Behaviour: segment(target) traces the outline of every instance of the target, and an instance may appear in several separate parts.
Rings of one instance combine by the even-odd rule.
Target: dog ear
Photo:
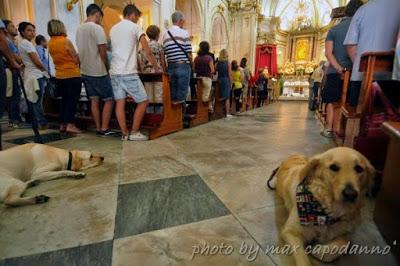
[[[366,193],[370,195],[373,194],[373,190],[375,185],[375,173],[376,173],[375,169],[371,164],[368,159],[364,157],[363,159],[364,161],[366,176],[365,189],[366,187]]]
[[[315,156],[309,159],[307,163],[300,172],[300,174],[302,178],[307,178],[308,183],[314,176],[315,178],[315,172],[317,167],[320,163],[320,156],[318,155]]]

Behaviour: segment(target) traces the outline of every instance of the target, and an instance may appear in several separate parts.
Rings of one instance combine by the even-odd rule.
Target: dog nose
[[[100,156],[102,157],[100,157],[101,161],[104,161],[104,157]]]
[[[348,183],[342,192],[343,198],[345,202],[353,202],[357,199],[358,195],[358,192],[354,189],[352,185],[349,184]]]

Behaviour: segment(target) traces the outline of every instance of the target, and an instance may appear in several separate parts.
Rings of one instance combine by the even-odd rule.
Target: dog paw
[[[76,173],[78,174],[74,176],[76,179],[80,179],[85,178],[86,174],[87,173],[82,172],[78,172],[80,173]]]
[[[36,204],[40,204],[45,203],[49,201],[50,197],[44,195],[40,195],[35,197]]]

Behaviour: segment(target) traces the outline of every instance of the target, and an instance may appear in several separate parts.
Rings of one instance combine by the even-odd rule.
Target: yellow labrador
[[[302,156],[293,156],[284,161],[268,180],[268,185],[276,173],[276,189],[278,194],[283,200],[289,215],[281,233],[283,240],[292,246],[293,254],[297,266],[306,266],[311,265],[309,254],[324,262],[330,262],[338,258],[349,243],[350,235],[361,222],[360,211],[365,199],[366,194],[373,184],[374,169],[366,158],[358,152],[350,148],[338,147],[310,158]],[[307,244],[317,241],[319,249],[307,249],[313,247]]]
[[[81,151],[75,150],[69,151],[41,144],[24,144],[26,145],[17,146],[0,152],[0,202],[4,202],[7,206],[19,206],[43,203],[49,200],[48,196],[43,195],[32,197],[23,197],[22,195],[27,188],[37,185],[42,181],[46,181],[66,177],[82,178],[85,177],[85,173],[79,171],[100,165],[103,161],[104,157],[92,155],[89,151]]]

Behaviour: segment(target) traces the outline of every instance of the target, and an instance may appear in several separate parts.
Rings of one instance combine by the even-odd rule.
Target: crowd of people
[[[211,113],[214,92],[212,84],[213,80],[218,80],[220,87],[220,98],[225,99],[226,116],[230,117],[240,111],[240,103],[246,104],[251,73],[247,66],[247,59],[243,58],[239,63],[235,60],[230,61],[227,49],[221,50],[217,59],[210,51],[210,44],[205,41],[201,42],[196,57],[192,58],[192,47],[190,34],[184,29],[185,18],[183,13],[179,11],[174,12],[171,17],[173,25],[161,36],[160,28],[151,24],[144,33],[137,23],[142,13],[133,3],[124,7],[122,20],[111,28],[108,39],[100,23],[103,16],[101,8],[95,4],[90,4],[86,9],[87,19],[76,30],[76,49],[68,37],[67,30],[63,22],[56,19],[49,20],[47,27],[49,41],[42,35],[36,35],[35,25],[29,22],[21,22],[17,29],[11,21],[5,20],[0,25],[0,30],[6,38],[8,48],[3,49],[7,61],[10,84],[7,100],[10,127],[17,128],[22,126],[24,120],[21,114],[27,110],[20,110],[22,83],[33,106],[34,117],[40,129],[48,129],[48,122],[44,116],[43,103],[45,93],[58,97],[60,101],[59,116],[60,132],[78,134],[82,132],[75,123],[78,102],[83,84],[90,102],[90,111],[96,127],[96,133],[100,136],[108,136],[116,134],[110,128],[110,122],[115,103],[115,115],[121,130],[122,140],[147,140],[147,136],[139,132],[145,112],[162,113],[163,109],[162,105],[149,106],[149,103],[163,103],[163,89],[162,82],[141,82],[138,73],[156,73],[167,72],[170,77],[171,100],[173,104],[182,104],[184,108],[190,94],[191,82],[194,77],[201,80],[203,89],[202,101],[209,103]],[[136,106],[132,120],[132,128],[128,129],[125,108],[127,96],[134,98]],[[267,91],[267,76],[261,74],[259,79],[260,95],[265,95]],[[55,64],[53,72],[49,62]],[[19,73],[23,73],[23,79],[19,80]],[[18,31],[21,38],[17,42]]]
[[[357,107],[360,95],[361,84],[363,79],[363,74],[360,70],[360,60],[363,53],[372,51],[379,52],[389,51],[394,49],[397,41],[399,47],[400,34],[399,30],[400,26],[400,6],[397,0],[381,1],[383,0],[370,1],[365,4],[360,0],[351,0],[347,5],[345,11],[345,17],[341,19],[339,23],[330,29],[327,36],[325,44],[325,54],[328,62],[321,62],[319,66],[314,72],[310,79],[314,81],[312,92],[314,98],[321,88],[322,102],[326,104],[326,123],[324,129],[321,134],[328,138],[335,138],[334,128],[336,127],[335,122],[339,121],[335,118],[340,110],[337,108],[342,96],[343,76],[345,71],[351,71],[350,83],[347,98],[348,103],[351,108]],[[387,80],[399,80],[398,75],[400,69],[395,67],[393,71],[393,77],[380,73],[373,78],[381,83]],[[399,94],[392,90],[383,88],[386,93],[392,96],[393,104],[398,107],[400,106],[399,98]],[[395,62],[398,62],[399,54],[399,49],[395,57]],[[315,109],[315,105],[313,100],[309,109]],[[326,77],[323,83],[323,77]]]

